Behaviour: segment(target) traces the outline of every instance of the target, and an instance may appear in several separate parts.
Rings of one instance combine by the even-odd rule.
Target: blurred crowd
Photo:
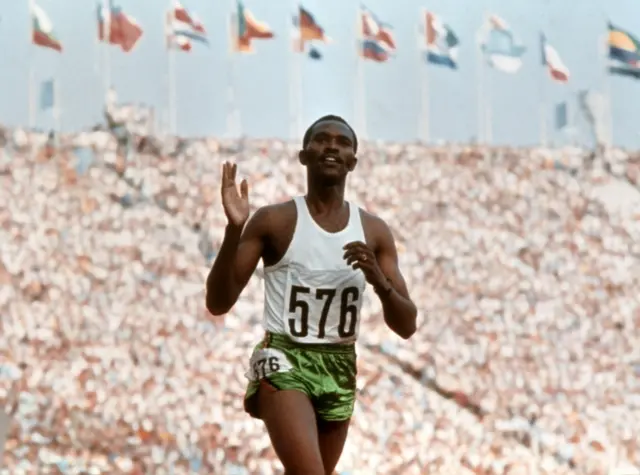
[[[408,285],[420,311],[419,332],[409,341],[400,340],[384,326],[378,301],[368,292],[359,344],[358,400],[349,438],[337,471],[342,474],[456,475],[475,474],[637,474],[640,463],[640,289],[640,156],[619,150],[596,154],[578,149],[517,149],[451,145],[443,146],[364,144],[357,168],[348,181],[348,197],[386,220],[393,228]],[[304,171],[295,158],[298,145],[272,140],[173,140],[133,135],[123,137],[104,130],[55,137],[18,130],[0,130],[0,400],[10,420],[0,474],[178,474],[237,475],[281,473],[263,426],[243,412],[244,376],[252,347],[261,338],[262,286],[259,270],[230,314],[214,318],[204,310],[204,280],[222,237],[225,221],[219,198],[220,162],[236,160],[240,176],[248,178],[253,209],[304,193]]]

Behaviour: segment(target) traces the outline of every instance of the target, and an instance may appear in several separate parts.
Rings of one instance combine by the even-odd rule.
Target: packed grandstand
[[[640,157],[620,149],[598,154],[579,149],[506,148],[459,145],[364,144],[358,166],[348,182],[349,198],[389,221],[399,246],[401,265],[421,315],[418,333],[409,341],[400,340],[384,326],[376,300],[368,296],[359,344],[358,401],[349,439],[337,471],[342,474],[456,475],[475,474],[640,474],[640,229]],[[280,470],[263,426],[242,412],[247,358],[261,335],[262,283],[258,272],[233,310],[223,317],[211,317],[204,308],[204,280],[226,224],[219,197],[220,163],[232,159],[249,182],[253,208],[304,193],[304,171],[294,158],[298,145],[275,140],[192,140],[176,143],[156,137],[118,139],[104,130],[55,137],[6,128],[0,135],[0,395],[11,421],[0,472],[6,474],[272,474]]]

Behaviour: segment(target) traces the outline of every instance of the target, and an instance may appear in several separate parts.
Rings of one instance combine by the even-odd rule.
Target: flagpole
[[[104,71],[105,88],[103,100],[104,105],[108,106],[108,98],[111,87],[110,43],[111,39],[111,4],[110,0],[103,0],[104,10],[105,16],[103,30],[104,33],[103,38],[104,47],[103,51]]]
[[[54,120],[54,129],[56,133],[61,133],[61,112],[59,94],[59,87],[58,83],[57,78],[54,78],[53,81],[54,103],[54,107],[52,112]]]
[[[354,95],[355,101],[355,106],[356,122],[358,129],[358,135],[365,141],[367,137],[366,122],[366,99],[364,75],[364,69],[362,51],[362,45],[363,37],[361,25],[362,21],[362,11],[359,7],[356,24],[356,39],[357,45],[356,68],[356,90]]]
[[[492,81],[494,73],[492,69],[487,72],[487,70],[483,68],[483,74],[484,84],[483,84],[485,100],[485,108],[484,112],[485,116],[484,120],[485,130],[485,141],[487,145],[492,145],[493,142],[492,103],[493,82]],[[489,15],[487,15],[486,21],[489,22]],[[493,12],[493,5],[490,6]]]
[[[296,90],[297,94],[296,123],[296,139],[302,139],[302,124],[303,104],[304,100],[303,87],[303,66],[305,57],[304,56],[304,50],[301,53],[297,55],[296,62],[297,86]]]
[[[167,66],[165,81],[166,89],[166,108],[163,108],[162,120],[163,124],[163,133],[170,135],[172,134],[172,95],[171,91],[172,87],[171,70],[171,61],[170,54],[174,39],[171,35],[170,12],[171,4],[166,12],[165,11],[164,22],[165,50],[167,62],[166,66]]]
[[[493,124],[492,105],[493,82],[492,80],[495,73],[492,68],[487,74],[485,69],[483,76],[485,76],[484,92],[485,96],[485,140],[488,145],[492,145],[493,141]],[[490,0],[490,7],[493,12],[493,1]],[[489,16],[488,14],[486,20],[488,23]]]
[[[235,60],[237,36],[237,7],[236,0],[231,0],[231,8],[227,23],[227,35],[229,43],[228,60],[227,110],[227,133],[229,137],[241,136],[239,115],[235,97]]]
[[[167,32],[167,49],[168,71],[168,90],[169,98],[168,102],[169,128],[170,135],[177,135],[177,112],[176,89],[175,66],[175,50],[169,42],[171,38],[169,36],[169,28],[171,28],[170,19],[172,4],[171,2],[166,14]]]
[[[477,60],[477,126],[477,141],[480,145],[485,142],[485,129],[484,122],[485,118],[484,113],[485,102],[484,93],[484,87],[485,67],[484,54],[481,50],[482,40],[482,32],[485,27],[487,20],[487,15],[485,11],[484,15],[483,24],[477,36],[477,45],[478,49]]]
[[[35,127],[36,115],[35,92],[35,73],[34,69],[35,51],[35,47],[33,43],[33,20],[32,15],[34,4],[34,0],[29,0],[28,7],[29,7],[28,16],[29,23],[28,28],[30,51],[31,51],[28,72],[28,123],[30,131]]]
[[[421,111],[419,123],[419,138],[425,143],[429,143],[430,139],[430,122],[429,99],[429,74],[428,70],[429,66],[428,60],[424,58],[426,64],[422,64],[423,56],[424,55],[428,54],[428,50],[422,50],[425,45],[422,40],[423,39],[422,35],[426,38],[426,31],[422,31],[418,27],[417,35],[419,58],[419,66],[421,69],[421,82],[420,87],[421,107]],[[426,28],[427,9],[423,8],[421,10],[421,16],[422,28]]]
[[[493,143],[492,110],[492,83],[490,78],[487,85],[486,95],[487,97],[485,113],[486,137],[486,142],[489,146]]]
[[[168,75],[169,97],[169,119],[170,135],[177,135],[177,111],[176,92],[175,69],[175,52],[172,48],[167,51],[168,57]]]
[[[484,79],[484,74],[483,53],[478,54],[477,77],[478,75],[477,84],[477,122],[478,120],[477,129],[477,139],[478,143],[484,143],[485,138],[484,135],[484,117],[483,113],[484,109],[484,89],[483,85]]]
[[[539,112],[540,116],[540,144],[543,148],[547,146],[547,121],[546,117],[547,105],[547,99],[546,76],[547,65],[543,64],[542,70],[540,76],[540,108]],[[545,54],[544,50],[546,43],[546,39],[543,33],[541,33],[540,40],[542,50],[542,54]]]
[[[567,114],[569,125],[566,132],[566,135],[570,145],[574,147],[577,146],[578,140],[577,118],[578,114],[578,109],[576,106],[575,108],[567,102]],[[575,96],[573,89],[570,96]]]
[[[540,145],[547,148],[548,142],[548,79],[546,76],[548,73],[548,68],[545,49],[548,42],[543,30],[540,34],[541,61],[543,66],[539,77],[540,83]],[[548,0],[545,0],[543,19],[545,30],[549,25],[549,4]]]
[[[495,68],[492,67],[484,70],[485,81],[484,89],[485,99],[485,138],[487,145],[493,145],[493,88],[494,84],[493,80],[495,76]],[[496,0],[489,0],[489,7],[491,12],[495,11],[494,6]],[[487,25],[489,22],[490,13],[487,13],[486,17]]]
[[[99,23],[101,15],[101,4],[98,2],[96,2],[96,12],[97,16],[95,20],[93,20],[97,22],[95,26],[97,30],[95,32],[94,38],[93,61],[94,77],[98,80],[93,85],[94,88],[98,83],[97,89],[100,89],[99,83],[100,73],[100,53],[101,49],[100,44],[100,33],[99,29],[100,27]]]
[[[295,55],[294,62],[296,82],[295,92],[297,93],[295,104],[295,136],[294,138],[298,140],[302,138],[303,131],[302,121],[304,97],[303,90],[303,66],[305,58],[304,43],[301,36],[300,38],[300,43],[301,51]],[[300,6],[297,0],[293,2],[296,8],[296,14],[300,21]],[[301,35],[301,31],[298,32]]]
[[[94,41],[94,56],[93,60],[94,74],[99,77],[100,73],[100,60],[101,42],[100,37],[99,24],[96,24],[97,31],[95,32]],[[96,5],[97,12],[97,16],[96,21],[99,21],[101,16],[103,12],[99,11],[102,9],[100,2],[97,2]]]
[[[613,145],[613,112],[612,103],[611,80],[611,76],[609,72],[608,47],[608,24],[606,32],[603,37],[599,37],[599,47],[601,59],[604,63],[603,66],[605,102],[605,109],[606,125],[607,129],[606,134],[606,147],[610,149]]]
[[[28,95],[28,100],[29,116],[28,120],[29,124],[29,129],[34,129],[36,120],[36,113],[35,90],[35,74],[33,66],[30,63],[29,72]]]
[[[288,49],[289,59],[289,89],[289,135],[291,140],[297,140],[297,109],[298,105],[297,102],[298,96],[296,92],[297,90],[297,70],[296,63],[298,51],[297,48],[302,45],[302,39],[295,35],[295,26],[291,24],[291,18],[287,18],[288,23],[290,26],[290,31],[291,45],[289,45],[290,49]],[[299,6],[296,13],[297,1],[293,0],[293,10],[299,22]],[[297,34],[302,34],[299,30]]]

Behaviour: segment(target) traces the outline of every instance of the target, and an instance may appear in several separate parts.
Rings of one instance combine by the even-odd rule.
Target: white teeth
[[[325,160],[329,162],[336,162],[337,160],[333,157],[326,157]]]

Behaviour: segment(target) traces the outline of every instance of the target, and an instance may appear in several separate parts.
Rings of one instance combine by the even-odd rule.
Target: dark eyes
[[[332,139],[331,138],[330,136],[325,134],[319,134],[314,137],[314,141],[320,143],[324,143]],[[336,140],[339,145],[346,146],[351,146],[352,142],[348,138],[343,136],[339,136]]]

